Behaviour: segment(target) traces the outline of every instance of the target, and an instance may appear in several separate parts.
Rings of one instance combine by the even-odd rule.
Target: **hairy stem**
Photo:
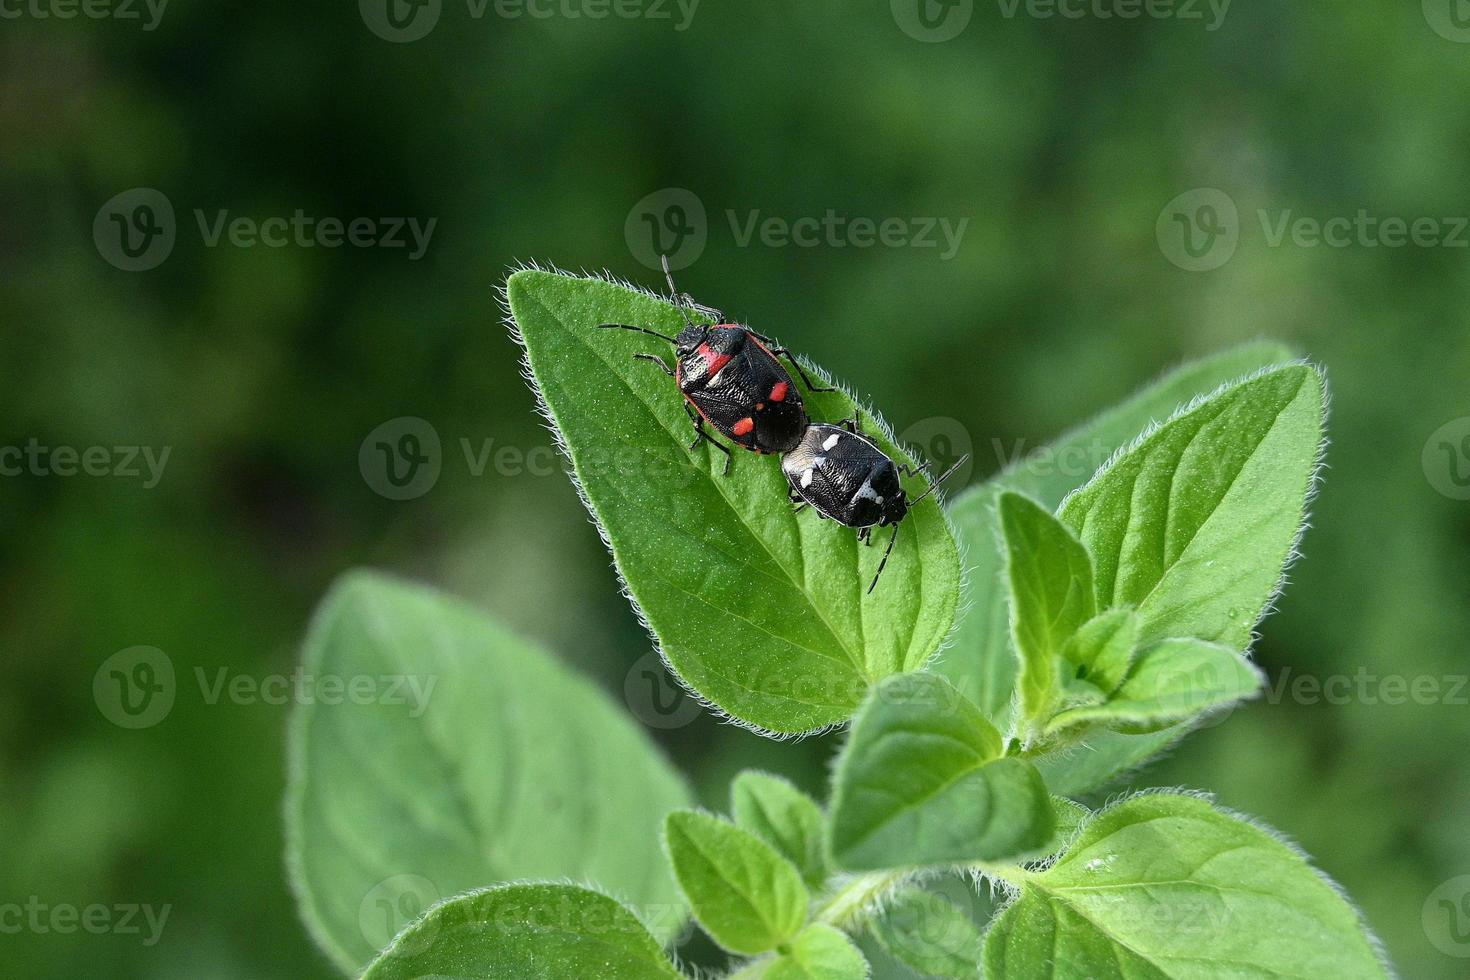
[[[900,885],[912,875],[912,871],[898,870],[859,875],[847,881],[832,894],[817,910],[814,920],[848,932],[854,932],[864,924],[868,913],[880,897]]]

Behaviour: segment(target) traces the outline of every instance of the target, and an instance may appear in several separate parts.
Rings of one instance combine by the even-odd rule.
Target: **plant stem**
[[[859,875],[843,885],[816,911],[815,920],[845,931],[853,931],[853,927],[863,924],[865,910],[880,896],[906,880],[913,872],[900,870]]]

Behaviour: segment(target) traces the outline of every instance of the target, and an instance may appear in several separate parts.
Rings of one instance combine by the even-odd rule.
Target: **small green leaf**
[[[796,867],[761,838],[718,817],[695,811],[681,811],[669,814],[665,827],[665,841],[674,873],[703,929],[720,945],[731,952],[749,955],[760,954],[792,939],[806,921],[809,894]]]
[[[367,968],[362,980],[422,980],[429,977],[452,977],[462,980],[567,980],[571,978],[614,977],[624,980],[681,980],[681,976],[650,933],[630,910],[603,894],[566,884],[513,884],[466,893],[437,905],[395,939],[391,946]]]
[[[1061,690],[1055,662],[1067,641],[1095,612],[1092,566],[1087,552],[1066,526],[1033,500],[1008,490],[999,497],[998,514],[1006,549],[1013,639],[1020,659],[1019,687],[1024,718],[1042,721],[1054,708]]]
[[[1138,730],[1189,720],[1257,694],[1265,682],[1260,670],[1235,651],[1225,646],[1194,639],[1167,639],[1142,650],[1130,676],[1112,699],[1104,704],[1081,707],[1057,713],[1047,727],[1050,733],[1088,724],[1102,724],[1114,728]]]
[[[316,678],[336,678],[345,689],[338,701],[314,700],[295,709],[289,739],[291,762],[285,814],[288,866],[304,919],[314,936],[340,968],[355,973],[428,903],[468,889],[514,879],[576,878],[595,881],[638,904],[663,939],[678,932],[686,918],[676,887],[662,865],[656,837],[664,814],[689,802],[688,788],[646,736],[602,691],[466,604],[429,589],[370,573],[354,573],[342,579],[320,605],[303,648],[303,672]],[[371,680],[379,697],[348,696],[361,679]]]
[[[824,834],[824,816],[818,804],[788,781],[778,776],[748,769],[737,776],[731,787],[732,814],[737,824],[761,837],[795,865],[811,888],[820,888],[827,879]]]
[[[925,665],[953,625],[961,579],[957,547],[939,505],[931,497],[912,509],[901,527],[890,562],[877,591],[866,593],[884,549],[860,545],[853,530],[792,507],[778,460],[735,449],[731,474],[723,476],[724,456],[708,445],[687,449],[694,433],[676,384],[634,353],[670,357],[670,346],[645,334],[596,329],[601,322],[623,322],[675,334],[683,324],[680,312],[662,299],[603,280],[528,270],[511,275],[505,293],[546,413],[566,446],[580,487],[611,548],[618,570],[673,668],[700,694],[737,719],[769,731],[797,734],[844,722],[878,679]],[[807,395],[811,417],[834,420],[852,416],[853,400],[843,392]],[[864,429],[896,462],[913,463],[870,414],[860,413]],[[912,497],[924,490],[925,480],[913,477],[906,488]]]
[[[1069,851],[1047,870],[1027,875],[1018,898],[995,921],[986,937],[984,963],[986,980],[1080,977],[1181,978],[1299,977],[1379,980],[1389,975],[1362,920],[1332,884],[1311,867],[1302,856],[1266,832],[1189,795],[1153,794],[1135,797],[1097,815]]]
[[[1136,648],[1139,629],[1138,617],[1134,611],[1125,607],[1109,610],[1100,614],[1081,626],[1065,645],[1062,652],[1064,659],[1075,668],[1081,668],[1076,674],[1106,695],[1113,693],[1126,678]]]
[[[784,952],[769,965],[763,975],[763,980],[867,980],[870,974],[869,964],[846,934],[828,925],[817,923],[806,928],[795,940],[788,951]]]
[[[1053,857],[1069,845],[1080,829],[1093,816],[1093,811],[1081,804],[1064,797],[1053,796],[1051,801],[1055,818],[1055,827],[1051,838],[1045,846],[1038,851],[1035,860],[1043,860]]]
[[[1089,733],[1085,742],[1064,745],[1033,759],[1052,793],[1068,796],[1080,796],[1093,790],[1124,772],[1139,766],[1165,749],[1189,730],[1186,724],[1148,734],[1136,734],[1099,730]]]
[[[872,925],[872,932],[886,951],[898,960],[924,976],[972,980],[977,977],[983,941],[981,930],[966,912],[944,897],[916,888],[906,888],[887,901],[883,913]]]
[[[1294,356],[1288,347],[1259,341],[1180,366],[1127,400],[1008,467],[990,481],[955,497],[949,513],[965,549],[975,598],[960,619],[952,645],[932,669],[946,676],[1004,730],[1007,726],[1018,662],[1011,649],[1002,553],[994,514],[997,497],[1005,488],[1027,494],[1049,509],[1059,506],[1067,494],[1084,484],[1113,454],[1151,426],[1166,420],[1182,405],[1267,366],[1287,362]]]
[[[946,680],[933,674],[912,674],[891,678],[880,684],[858,716],[836,767],[829,842],[837,865],[854,871],[1006,860],[1036,849],[1049,839],[1055,821],[1045,786],[1032,765],[1018,758],[1003,758],[1002,737],[977,709]]]
[[[1171,637],[1196,637],[1243,650],[1276,588],[1299,534],[1323,436],[1324,391],[1321,376],[1312,367],[1298,364],[1280,368],[1223,390],[1164,424],[1064,501],[1058,515],[1078,533],[1094,560],[1098,606],[1134,605],[1140,616],[1140,643]]]

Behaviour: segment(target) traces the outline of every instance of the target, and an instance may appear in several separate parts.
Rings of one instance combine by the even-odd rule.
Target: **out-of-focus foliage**
[[[309,610],[342,568],[365,563],[430,580],[489,610],[593,677],[648,722],[647,643],[536,417],[492,291],[515,259],[542,258],[658,284],[624,236],[634,204],[665,187],[689,189],[706,210],[707,244],[679,286],[813,356],[937,456],[969,439],[977,481],[1180,360],[1269,334],[1324,365],[1333,390],[1325,482],[1289,588],[1255,649],[1269,692],[1116,788],[1187,782],[1289,834],[1355,897],[1405,977],[1461,977],[1465,960],[1447,956],[1442,884],[1470,872],[1467,663],[1470,503],[1453,496],[1470,460],[1429,440],[1468,413],[1470,248],[1272,242],[1281,219],[1434,218],[1444,238],[1470,210],[1464,163],[1470,148],[1470,48],[1434,31],[1423,5],[1232,5],[1216,31],[1204,20],[1005,16],[1010,4],[976,4],[966,30],[942,44],[915,41],[881,4],[700,4],[683,32],[672,20],[484,15],[450,1],[427,38],[393,45],[369,31],[352,3],[169,4],[154,31],[132,21],[22,17],[0,25],[0,300],[7,326],[0,366],[0,447],[168,447],[163,477],[0,476],[0,781],[0,905],[171,907],[160,936],[27,928],[2,940],[6,971],[25,977],[300,978],[333,975],[297,920],[280,859],[286,706],[249,696],[250,683],[290,672]],[[683,727],[652,727],[711,807],[721,807],[736,772],[758,766],[820,796],[834,738],[773,743],[701,716]],[[293,216],[438,219],[422,259],[409,248],[208,246],[196,218]],[[741,244],[751,219],[821,217],[967,221],[957,247],[919,247]],[[151,272],[124,272],[99,256],[92,227],[105,201],[136,186],[165,193],[178,217],[174,252]],[[1164,206],[1197,187],[1223,190],[1238,209],[1239,245],[1219,268],[1190,273],[1169,260],[1156,235]],[[99,711],[93,676],[111,655],[143,644],[163,651],[176,674],[175,705],[156,726],[124,729]],[[441,440],[441,474],[430,491],[406,501],[376,493],[358,463],[368,433],[404,415],[426,419]]]

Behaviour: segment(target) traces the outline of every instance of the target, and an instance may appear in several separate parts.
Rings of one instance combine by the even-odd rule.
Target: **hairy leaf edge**
[[[575,471],[570,448],[533,372],[528,349],[511,309],[509,291],[511,279],[522,272],[534,272],[609,284],[667,303],[668,297],[615,275],[608,270],[572,272],[533,260],[514,261],[496,290],[504,324],[520,350],[521,375],[534,394],[537,412],[550,432],[559,453],[568,464],[567,475],[610,557],[620,592],[651,641],[667,674],[704,710],[725,723],[777,741],[798,740],[849,727],[852,717],[811,729],[789,732],[778,732],[734,716],[695,690],[672,665],[659,637],[629,587],[607,533]],[[968,608],[970,590],[966,549],[945,505],[944,487],[934,493],[944,524],[956,548],[960,570],[959,589],[946,633],[924,662],[909,672],[926,671],[954,642],[963,611]],[[922,464],[924,458],[899,441],[889,424],[873,406],[804,355],[797,355],[803,367],[823,384],[836,387],[876,423],[884,436]]]
[[[1221,814],[1245,824],[1267,836],[1301,860],[1349,909],[1371,952],[1389,980],[1400,980],[1387,954],[1386,946],[1371,927],[1362,911],[1343,887],[1330,875],[1292,838],[1259,818],[1220,804],[1213,793],[1181,787],[1154,787],[1114,797],[1082,822],[1064,850],[1060,851],[1054,860],[1046,864],[1048,868],[1075,845],[1090,824],[1115,809],[1135,799],[1158,795],[1187,797],[1204,802]],[[984,930],[984,940],[988,942],[991,932],[1020,897],[1020,890],[1011,883],[1002,879],[991,877],[992,886],[997,887],[1006,897],[1005,903],[997,909]]]

